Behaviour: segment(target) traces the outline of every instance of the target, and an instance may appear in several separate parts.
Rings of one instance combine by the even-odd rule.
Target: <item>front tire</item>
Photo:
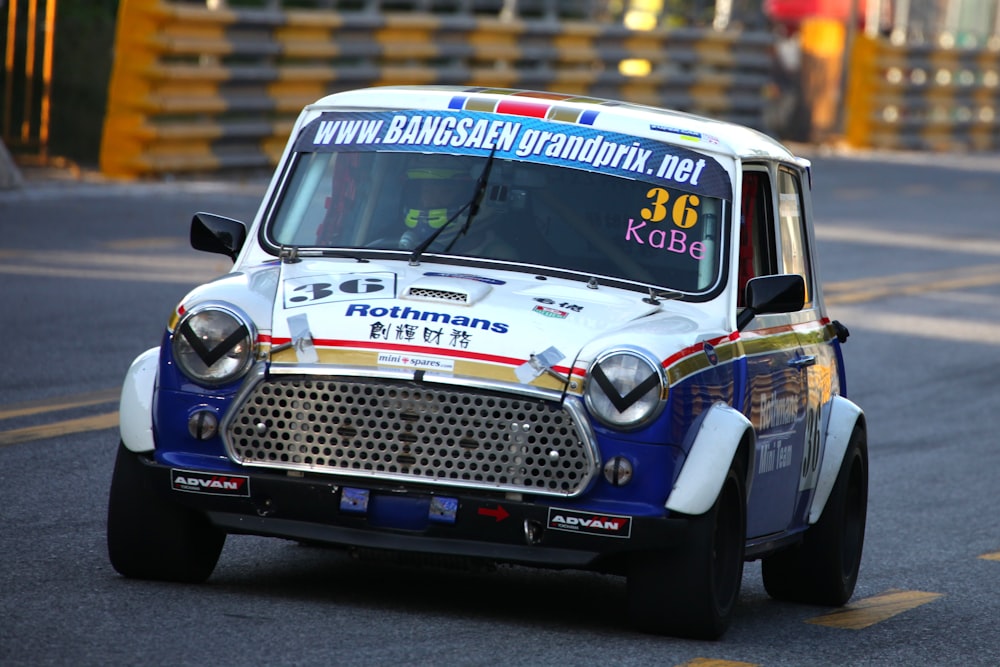
[[[630,564],[627,580],[627,598],[629,619],[636,628],[651,633],[699,639],[716,639],[722,636],[729,625],[738,598],[742,580],[746,525],[745,475],[741,464],[734,462],[713,507],[703,515],[692,518],[688,542],[675,550],[666,552],[657,551],[636,555]]]
[[[842,606],[852,597],[857,580],[862,555],[867,512],[868,482],[868,464],[867,441],[863,425],[858,425],[853,432],[833,490],[818,522],[807,530],[800,544],[764,558],[762,562],[762,572],[765,589],[771,597],[780,600],[827,606]]]
[[[169,502],[158,494],[152,486],[139,456],[120,444],[117,455],[110,492],[107,519],[107,544],[110,561],[115,570],[125,577],[191,583],[203,583],[214,570],[225,541],[226,534],[211,524],[203,514]]]

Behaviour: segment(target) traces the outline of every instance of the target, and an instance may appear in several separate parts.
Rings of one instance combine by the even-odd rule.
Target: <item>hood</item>
[[[520,273],[482,269],[466,270],[430,263],[414,267],[395,262],[369,263],[323,259],[307,259],[281,266],[272,320],[272,358],[276,372],[294,372],[290,366],[304,363],[448,373],[511,382],[530,382],[542,374],[540,364],[568,374],[580,350],[594,339],[659,311],[661,307],[644,302],[641,294],[610,288],[590,289],[581,283]]]

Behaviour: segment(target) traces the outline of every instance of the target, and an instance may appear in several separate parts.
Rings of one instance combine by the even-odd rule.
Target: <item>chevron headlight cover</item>
[[[212,304],[192,310],[181,319],[173,335],[172,346],[174,360],[183,374],[196,383],[207,386],[217,386],[231,382],[245,375],[251,366],[254,358],[255,332],[248,319],[236,310],[225,306]]]
[[[664,376],[658,363],[642,352],[634,350],[614,350],[601,355],[589,369],[585,397],[588,409],[601,422],[608,426],[619,429],[628,429],[640,427],[655,417],[662,408],[666,394]]]

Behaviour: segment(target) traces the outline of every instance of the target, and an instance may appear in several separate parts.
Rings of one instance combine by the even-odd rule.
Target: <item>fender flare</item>
[[[835,396],[831,402],[830,415],[825,436],[824,453],[816,486],[807,521],[811,525],[818,521],[832,492],[855,427],[859,422],[864,424],[864,415],[862,409],[843,396]]]
[[[119,424],[121,439],[126,448],[135,453],[150,452],[155,448],[152,421],[153,395],[158,374],[159,356],[159,347],[149,349],[137,357],[132,363],[126,375],[121,394],[119,412]]]
[[[665,505],[666,510],[691,515],[700,515],[708,511],[714,504],[740,446],[747,434],[751,438],[750,453],[753,449],[754,430],[751,423],[742,413],[727,405],[719,403],[709,408],[698,426],[683,466]],[[750,476],[749,469],[747,475],[749,484]]]

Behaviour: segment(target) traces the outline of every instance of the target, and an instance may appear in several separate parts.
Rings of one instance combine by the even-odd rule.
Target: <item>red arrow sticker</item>
[[[510,516],[508,512],[501,506],[497,506],[497,508],[493,509],[481,507],[477,510],[479,515],[494,517],[496,522],[500,522]]]

